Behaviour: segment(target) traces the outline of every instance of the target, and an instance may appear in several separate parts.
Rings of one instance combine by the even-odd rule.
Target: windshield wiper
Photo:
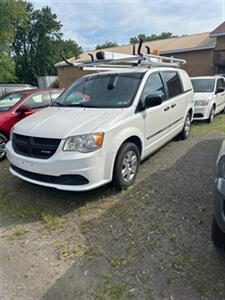
[[[80,104],[69,104],[64,106],[69,107],[79,107],[92,108],[96,108],[96,106],[93,106],[82,103],[78,103]]]
[[[58,104],[56,105],[62,107],[64,107],[64,105],[59,102],[55,101],[54,101],[51,106],[56,106],[55,104]]]

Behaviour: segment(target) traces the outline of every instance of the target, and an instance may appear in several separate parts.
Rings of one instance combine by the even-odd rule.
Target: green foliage
[[[82,52],[82,48],[74,41],[70,39],[66,40],[61,39],[59,42],[59,49],[60,51],[66,58],[79,57],[79,56]]]
[[[75,42],[71,40],[63,40],[61,30],[62,26],[61,22],[57,19],[57,15],[52,12],[51,8],[47,6],[40,9],[35,10],[32,4],[28,2],[24,2],[27,17],[17,24],[17,28],[14,40],[12,46],[16,68],[16,74],[19,82],[34,84],[37,84],[37,76],[54,75],[56,74],[56,70],[54,66],[60,59],[60,54],[63,52],[65,56],[69,57],[80,54],[82,50],[80,46]]]
[[[20,0],[19,1],[13,0],[1,0],[0,13],[0,71],[0,82],[12,82],[16,80],[15,71],[15,65],[13,59],[11,55],[11,45],[15,35],[16,31],[17,24],[21,22],[26,16],[24,3]]]
[[[176,37],[176,35],[174,35],[170,32],[162,32],[162,33],[158,35],[154,34],[148,35],[150,36],[143,34],[145,33],[140,34],[137,36],[131,37],[130,39],[130,43],[133,44],[138,43],[141,38],[144,42],[145,42],[157,40],[166,39],[174,37]]]
[[[103,44],[96,45],[95,49],[97,50],[107,48],[117,47],[119,45],[115,42],[107,41]]]

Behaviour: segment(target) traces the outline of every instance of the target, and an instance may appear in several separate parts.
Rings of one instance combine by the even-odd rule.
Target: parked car
[[[27,84],[0,84],[0,97],[6,94],[17,91],[22,90],[26,90],[37,89],[37,87]]]
[[[214,201],[214,215],[212,227],[212,239],[215,246],[224,250],[225,250],[225,141],[224,141],[219,154],[217,162],[217,166],[216,181],[215,179],[216,185],[216,193]]]
[[[6,153],[5,146],[10,136],[10,130],[17,122],[39,110],[50,105],[60,94],[62,90],[55,89],[41,90],[36,89],[34,90],[25,90],[12,93],[5,95],[0,98],[0,161],[4,159]]]
[[[7,145],[7,156],[11,164],[10,169],[11,173],[26,181],[63,190],[80,191],[90,190],[110,182],[117,188],[126,188],[133,184],[141,161],[179,134],[184,140],[189,136],[194,109],[192,84],[190,78],[184,70],[170,67],[135,68],[121,69],[84,76],[69,87],[54,103],[54,107],[50,107],[20,122],[13,127],[12,139]]]
[[[195,77],[191,78],[192,83],[194,91],[194,101],[195,105],[194,116],[194,120],[208,120],[208,122],[212,122],[214,120],[214,116],[219,113],[225,110],[225,81],[224,77],[220,76],[209,76],[207,77]]]

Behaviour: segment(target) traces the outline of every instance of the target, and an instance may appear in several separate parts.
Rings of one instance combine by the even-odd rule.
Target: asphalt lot
[[[225,299],[225,254],[215,249],[211,242],[210,233],[213,205],[215,163],[222,140],[225,136],[225,115],[216,116],[215,122],[210,125],[195,124],[190,138],[186,141],[174,140],[163,148],[142,164],[136,183],[133,187],[120,193],[112,190],[109,185],[91,192],[81,193],[68,193],[33,185],[22,181],[9,174],[7,160],[0,164],[0,259],[1,299],[9,300],[13,299],[26,300],[43,299],[47,300],[108,299]]]

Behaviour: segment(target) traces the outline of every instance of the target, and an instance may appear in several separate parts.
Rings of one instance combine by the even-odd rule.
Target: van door
[[[143,104],[147,95],[153,94],[161,96],[163,101],[162,104],[154,107],[151,107],[143,111],[142,114],[144,119],[145,133],[145,155],[147,155],[158,148],[158,147],[164,143],[165,137],[168,132],[170,124],[170,116],[171,110],[168,104],[165,100],[166,100],[166,95],[165,90],[161,76],[158,71],[154,73],[150,74],[146,82],[142,93],[141,98]]]
[[[176,134],[176,131],[182,130],[186,116],[187,107],[190,101],[190,96],[188,93],[184,93],[183,91],[183,87],[181,82],[180,77],[177,71],[163,71],[162,74],[163,78],[166,88],[168,99],[168,104],[170,105],[171,109],[171,122],[170,127],[171,133],[173,130]]]
[[[217,94],[218,89],[225,89],[225,84],[223,79],[222,78],[218,78],[216,83],[216,87],[215,91],[216,95],[215,94],[216,109],[216,113],[218,113],[224,109],[225,105],[225,91],[218,93]]]

